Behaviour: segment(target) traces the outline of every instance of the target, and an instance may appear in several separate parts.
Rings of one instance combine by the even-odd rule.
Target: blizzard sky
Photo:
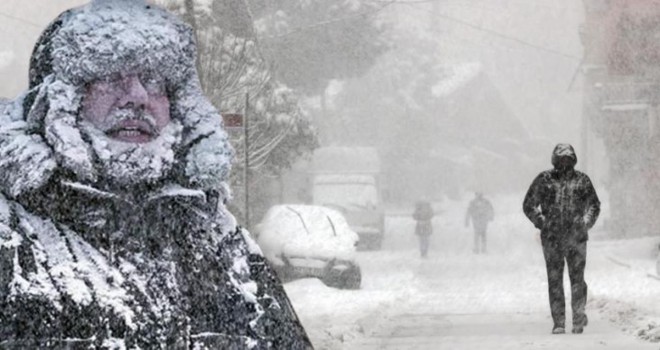
[[[569,92],[569,84],[578,66],[582,51],[578,35],[578,27],[583,17],[582,2],[572,0],[538,0],[533,2],[517,0],[442,0],[438,6],[440,17],[428,12],[433,10],[427,5],[392,5],[386,16],[392,16],[403,28],[419,25],[429,16],[436,16],[437,32],[442,41],[441,54],[448,63],[464,61],[482,61],[495,83],[502,91],[514,110],[533,133],[551,137],[560,136],[569,131],[569,140],[577,142],[577,130],[580,108],[580,86],[576,83]],[[16,83],[0,87],[0,95],[11,97],[21,91],[27,84],[26,74],[28,57],[33,45],[42,29],[59,13],[67,8],[88,2],[83,0],[3,0],[0,4],[0,51],[14,51],[12,66],[18,68],[9,72],[3,71],[3,79],[8,72]],[[523,44],[515,39],[572,57],[566,57]],[[573,124],[572,128],[567,128],[567,124]]]
[[[549,143],[568,142],[573,144],[580,156],[582,146],[580,138],[582,86],[579,73],[571,86],[582,56],[582,47],[577,33],[584,16],[582,2],[573,0],[538,0],[533,2],[520,0],[439,0],[435,2],[419,2],[392,5],[382,13],[383,20],[395,22],[395,30],[411,33],[431,33],[438,46],[436,50],[440,62],[452,63],[469,62],[481,62],[486,72],[515,114],[534,137],[548,139]],[[4,84],[0,85],[0,97],[14,97],[26,87],[29,56],[33,45],[42,29],[59,13],[67,8],[88,2],[81,0],[3,0],[0,4],[0,69]],[[601,159],[603,155],[590,155],[590,159]]]
[[[60,13],[69,8],[89,2],[81,0],[4,0],[0,2],[0,73],[2,80],[0,87],[0,97],[13,98],[27,87],[27,73],[31,51],[38,37],[48,24],[52,20]],[[2,60],[5,55],[9,56],[12,60]],[[12,54],[5,53],[12,52]]]
[[[408,29],[427,25],[421,19],[432,21],[441,44],[439,52],[447,63],[470,61],[481,61],[488,73],[518,116],[533,134],[551,138],[561,138],[578,144],[581,97],[579,81],[569,90],[571,80],[578,67],[583,52],[577,29],[584,18],[582,2],[573,0],[541,0],[537,1],[505,0],[443,0],[434,8],[430,5],[393,5],[390,13],[402,27]]]

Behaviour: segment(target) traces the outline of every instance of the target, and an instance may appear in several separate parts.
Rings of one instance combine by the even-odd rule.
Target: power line
[[[521,45],[525,46],[551,54],[575,61],[581,61],[579,57],[556,50],[525,41],[525,40],[504,34],[491,29],[485,28],[474,24],[445,14],[432,12],[428,10],[421,9],[416,7],[411,4],[406,4],[406,1],[400,1],[396,3],[410,6],[416,10],[430,13],[439,18],[445,19],[445,20],[457,23],[475,30],[486,33],[499,38],[515,42]]]
[[[350,20],[359,18],[363,18],[373,16],[382,11],[389,6],[398,2],[397,0],[388,0],[386,1],[377,1],[384,3],[380,7],[367,11],[344,17],[330,19],[325,21],[318,22],[313,24],[298,28],[297,28],[285,33],[269,36],[265,36],[262,38],[268,39],[279,38],[289,36],[296,33],[314,29],[331,25],[336,23]]]
[[[447,20],[456,22],[477,30],[487,33],[500,38],[510,40],[522,45],[526,46],[549,53],[573,60],[578,61],[581,59],[576,56],[538,45],[522,40],[522,39],[506,35],[493,30],[478,26],[468,22],[464,21],[442,14],[435,14],[439,17]]]
[[[449,1],[445,0],[388,0],[371,0],[369,1],[377,3],[384,2],[391,2],[395,4],[411,5],[418,4],[437,3],[442,2],[443,5],[448,5],[484,8],[483,4],[476,5],[467,3],[463,0],[458,0],[453,3]],[[551,9],[552,7],[545,5],[527,1],[515,1],[516,3],[526,5],[532,6],[536,9],[541,8]],[[496,7],[491,7],[492,10]],[[490,0],[486,2],[490,2]]]
[[[23,23],[33,27],[38,28],[40,29],[44,27],[42,24],[38,24],[21,18],[8,14],[1,12],[0,13],[0,17],[4,17],[9,19]]]

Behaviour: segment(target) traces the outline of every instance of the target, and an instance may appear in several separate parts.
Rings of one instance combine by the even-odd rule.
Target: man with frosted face
[[[594,226],[600,212],[600,202],[591,181],[587,175],[574,169],[577,162],[577,157],[572,146],[568,144],[558,144],[553,151],[552,158],[553,169],[542,172],[535,178],[526,195],[523,204],[523,211],[530,220],[541,232],[541,238],[546,264],[551,312],[554,324],[552,334],[565,333],[565,300],[563,284],[563,274],[565,262],[568,268],[571,287],[573,322],[573,333],[581,334],[588,322],[585,310],[587,295],[587,285],[584,279],[584,273],[586,262],[586,246],[588,238],[588,230]]]
[[[161,349],[307,349],[312,347],[280,283],[247,232],[241,230],[225,206],[229,194],[226,183],[233,153],[221,124],[221,118],[201,92],[195,69],[195,47],[190,28],[168,12],[137,0],[98,1],[62,13],[43,33],[33,51],[30,67],[30,90],[0,108],[0,349],[54,348]]]

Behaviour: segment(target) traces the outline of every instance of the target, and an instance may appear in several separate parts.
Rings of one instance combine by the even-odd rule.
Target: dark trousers
[[[569,244],[562,243],[552,240],[543,239],[542,244],[546,265],[548,281],[550,307],[553,320],[556,326],[565,326],[565,300],[563,284],[563,280],[564,262],[566,261],[571,285],[571,304],[573,315],[573,325],[586,323],[585,309],[587,294],[587,285],[584,279],[584,273],[586,262],[586,241],[581,243]]]
[[[420,253],[422,257],[426,257],[427,255],[429,244],[429,236],[431,235],[425,234],[422,234],[418,235],[419,239],[420,249]]]
[[[474,253],[486,253],[487,251],[487,247],[486,230],[485,228],[483,229],[475,229],[474,238],[474,247],[473,249]]]

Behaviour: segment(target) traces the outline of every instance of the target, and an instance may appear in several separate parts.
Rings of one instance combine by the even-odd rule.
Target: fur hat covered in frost
[[[192,29],[175,16],[163,9],[146,3],[142,0],[96,0],[87,5],[66,11],[56,18],[41,35],[34,49],[30,64],[30,90],[18,99],[0,115],[0,172],[7,175],[0,178],[0,188],[5,194],[13,197],[43,186],[59,166],[76,175],[79,181],[94,183],[100,175],[93,150],[79,129],[81,102],[89,83],[118,74],[156,75],[165,82],[169,99],[172,122],[180,124],[180,138],[171,153],[169,166],[179,166],[179,177],[188,186],[205,190],[224,188],[224,182],[228,177],[233,151],[229,144],[218,112],[203,95],[195,68],[196,50]]]

